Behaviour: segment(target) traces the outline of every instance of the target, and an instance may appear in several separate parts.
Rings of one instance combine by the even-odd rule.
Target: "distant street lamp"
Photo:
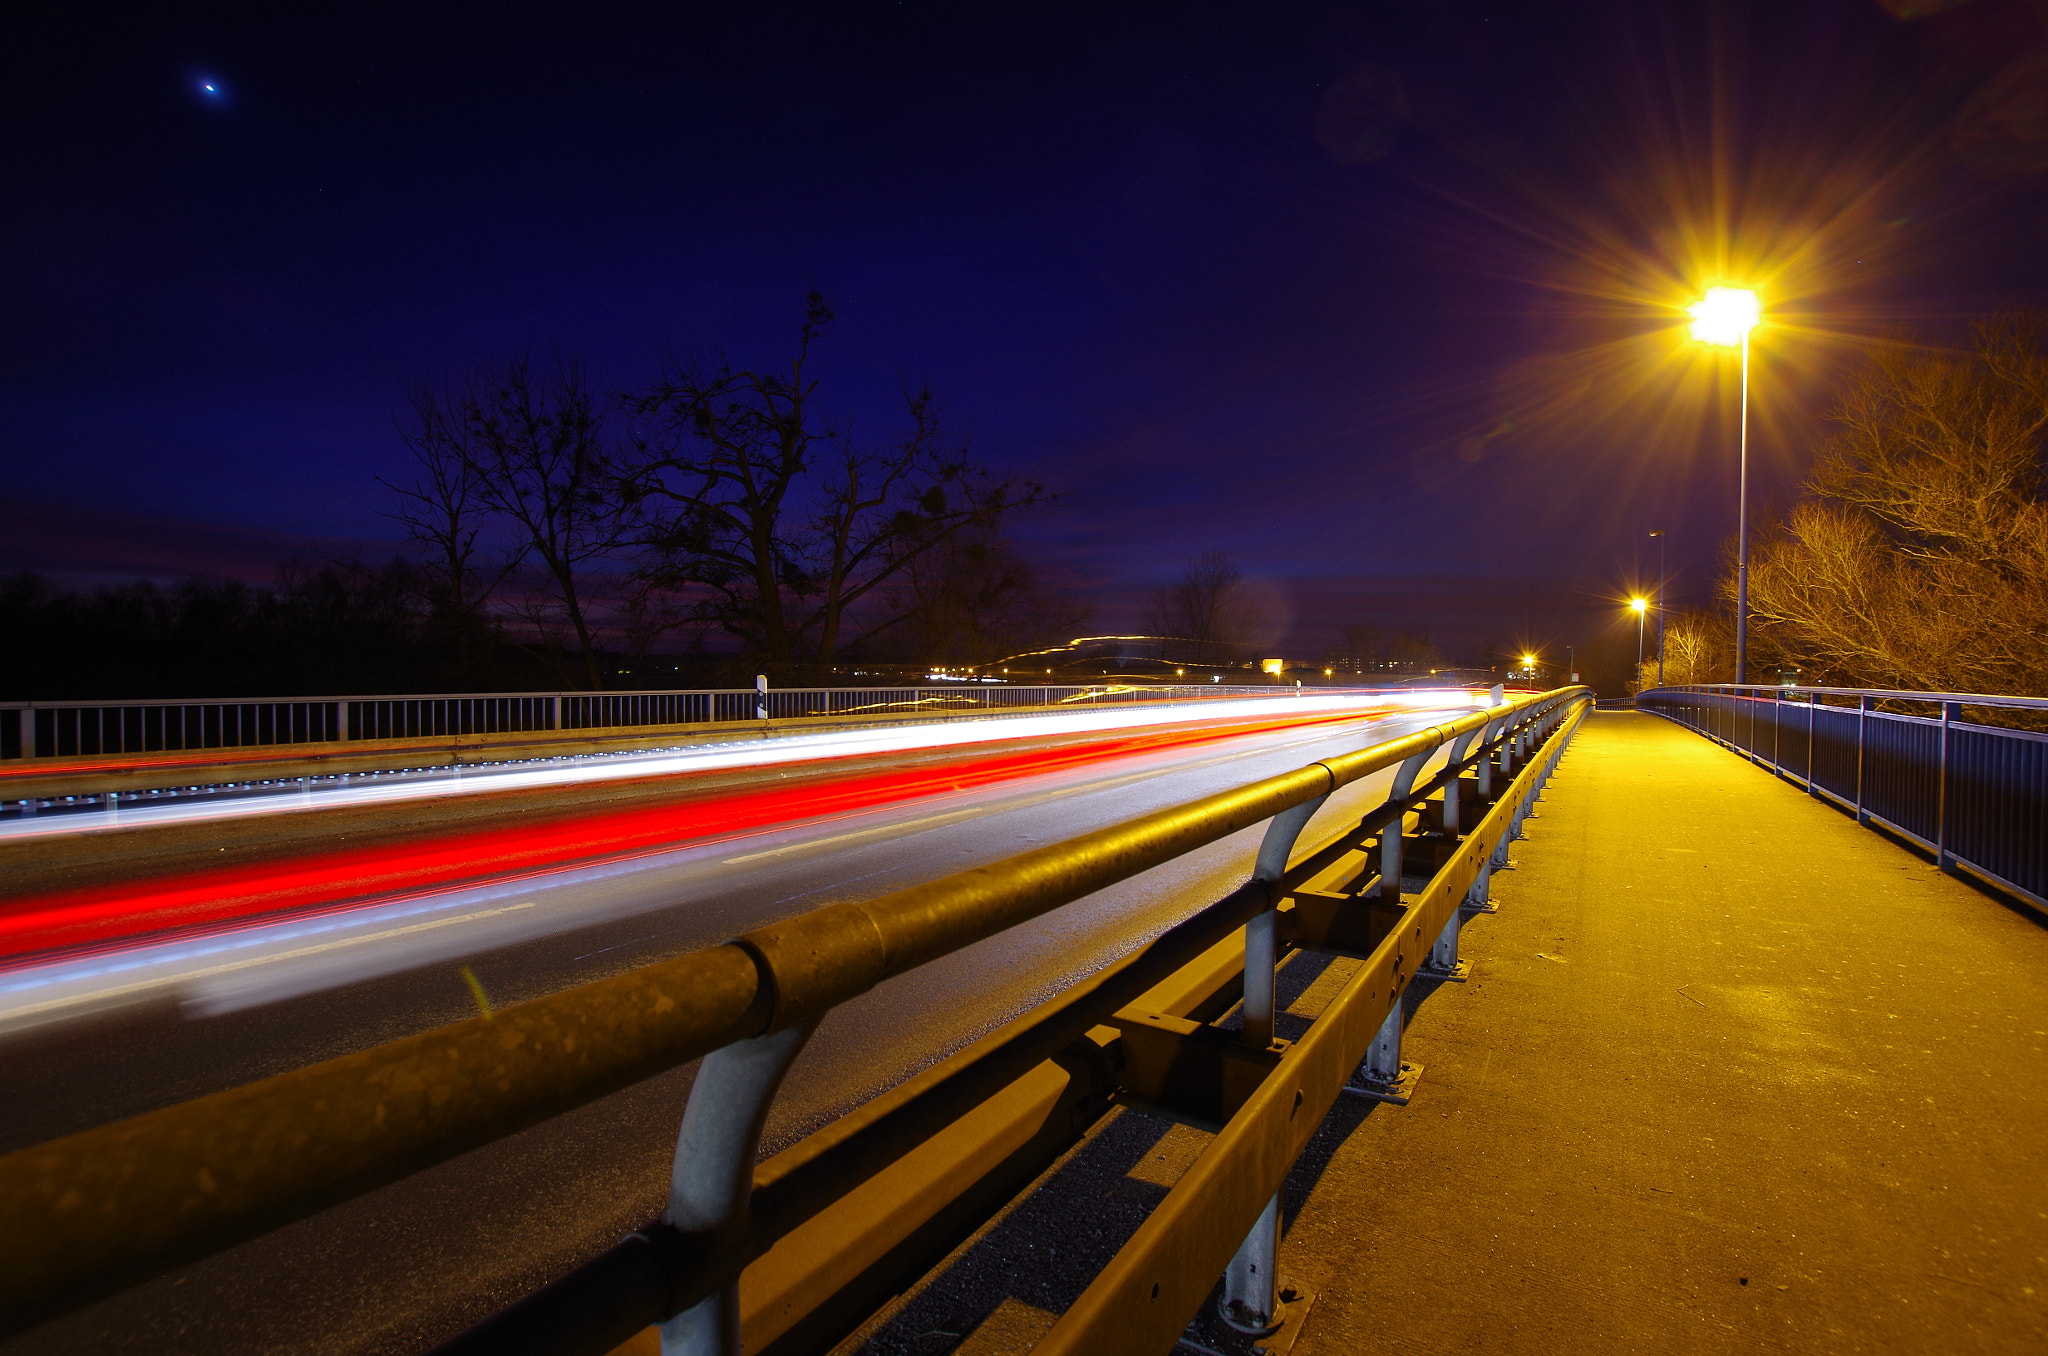
[[[1665,680],[1665,645],[1666,591],[1667,579],[1665,550],[1668,538],[1667,532],[1663,530],[1653,530],[1647,535],[1659,541],[1660,550],[1659,561],[1659,582],[1656,594],[1656,605],[1659,617],[1658,670],[1658,686],[1663,687]]]
[[[1755,291],[1717,286],[1709,288],[1702,299],[1687,309],[1692,318],[1691,337],[1713,345],[1741,348],[1741,397],[1739,431],[1738,571],[1735,681],[1739,684],[1746,682],[1747,559],[1747,421],[1749,370],[1749,336],[1761,319],[1760,302]]]

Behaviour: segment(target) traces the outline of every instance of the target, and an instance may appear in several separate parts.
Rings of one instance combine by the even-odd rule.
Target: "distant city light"
[[[1700,301],[1687,308],[1693,319],[1691,334],[1694,339],[1715,345],[1738,346],[1744,342],[1748,333],[1760,323],[1761,309],[1758,295],[1749,289],[1710,287]]]

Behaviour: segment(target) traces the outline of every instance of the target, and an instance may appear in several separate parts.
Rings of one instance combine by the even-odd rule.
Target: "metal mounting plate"
[[[1398,1077],[1390,1083],[1375,1083],[1347,1082],[1342,1089],[1345,1094],[1405,1107],[1410,1102],[1423,1070],[1423,1066],[1405,1061],[1400,1064]]]

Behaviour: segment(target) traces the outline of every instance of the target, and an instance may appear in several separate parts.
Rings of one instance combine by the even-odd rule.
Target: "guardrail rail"
[[[1169,1352],[1221,1276],[1226,1317],[1252,1330],[1290,1321],[1276,1282],[1281,1180],[1343,1091],[1405,1103],[1417,1070],[1401,1060],[1403,994],[1417,978],[1460,979],[1459,928],[1487,904],[1490,882],[1591,699],[1584,687],[1514,698],[1387,742],[870,901],[818,908],[715,946],[463,1022],[0,1157],[0,1325],[16,1331],[701,1057],[679,1128],[668,1209],[611,1250],[442,1347],[443,1353],[607,1353],[652,1324],[669,1353],[824,1352],[967,1237],[1119,1104],[1214,1128],[1218,1136],[1036,1349],[1052,1353]],[[755,1157],[768,1106],[792,1060],[831,1009],[885,980],[1261,822],[1267,825],[1246,884],[1109,966],[761,1164]],[[1275,968],[1298,951],[1350,956],[1358,968],[1300,1041],[1274,1040]],[[1388,799],[1299,860],[1296,840],[1332,791],[1391,768]]]
[[[1666,717],[1743,754],[1857,817],[1931,852],[1942,871],[1963,871],[2048,912],[2048,732],[2048,699],[1849,688],[1703,685],[1650,689],[1637,696],[1638,708]],[[2000,716],[2037,723],[2037,730],[1989,723]]]

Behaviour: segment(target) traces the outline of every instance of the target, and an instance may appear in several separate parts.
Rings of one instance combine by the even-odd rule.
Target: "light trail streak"
[[[0,841],[95,832],[118,827],[182,823],[355,805],[393,804],[410,800],[571,785],[694,772],[728,770],[896,752],[907,752],[1025,738],[1313,711],[1345,710],[1364,716],[1391,709],[1456,709],[1474,700],[1464,691],[1430,690],[1411,693],[1293,696],[1143,708],[1103,709],[953,723],[798,734],[717,744],[706,748],[566,757],[531,766],[423,770],[407,780],[320,786],[286,801],[287,792],[263,792],[242,797],[123,804],[113,813],[73,813],[0,822]],[[403,754],[393,753],[393,764],[403,764]]]
[[[0,904],[0,955],[13,957],[122,942],[140,936],[218,927],[262,916],[349,907],[367,899],[460,885],[579,862],[629,859],[769,825],[824,818],[1024,778],[1136,753],[1215,742],[1285,728],[1350,721],[1366,713],[1354,702],[1312,714],[1290,698],[1263,719],[1248,720],[1242,707],[1232,707],[1230,722],[1160,729],[1054,748],[992,753],[931,767],[820,775],[795,786],[737,791],[643,808],[583,810],[548,822],[450,833],[390,846],[321,850],[290,859],[52,892]],[[561,769],[515,777],[511,785],[559,784],[577,770]],[[649,775],[650,763],[635,759],[633,770],[581,769],[618,775]],[[712,764],[749,766],[743,753]],[[1005,721],[1000,738],[1020,737]]]
[[[1075,785],[1091,766],[1116,757],[1097,753],[1024,774],[1030,782],[1006,793],[1009,778],[991,777],[915,801],[930,809],[967,795],[975,804],[777,844],[777,840],[914,807],[903,800],[859,806],[834,814],[764,825],[596,861],[580,860],[451,887],[429,888],[276,918],[268,917],[32,959],[0,975],[0,1033],[17,1032],[132,1003],[175,1000],[189,1016],[213,1015],[468,956],[562,930],[566,923],[576,930],[677,902],[673,884],[636,885],[628,878],[653,871],[655,882],[670,882],[676,869],[691,870],[692,891],[750,877],[757,863],[798,853],[826,852],[877,836],[901,837],[995,811],[987,794],[1000,794],[999,808],[1019,808],[1082,793],[1102,792],[1160,775],[1156,765]],[[1205,738],[1166,737],[1122,753],[1167,752],[1204,744],[1225,746],[1196,763],[1177,763],[1173,773],[1224,763],[1240,756],[1226,746],[1235,737],[1293,729],[1296,736],[1262,749],[1266,753],[1327,739],[1342,716],[1208,731]],[[736,846],[765,841],[771,846],[729,857]],[[1392,737],[1414,722],[1397,722],[1383,737]]]

